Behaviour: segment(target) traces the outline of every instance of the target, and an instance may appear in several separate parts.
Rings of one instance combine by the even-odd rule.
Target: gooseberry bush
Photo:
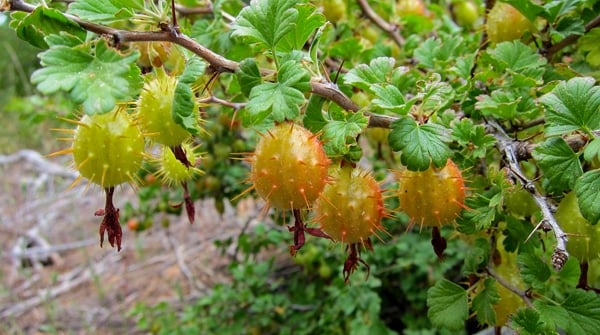
[[[158,211],[180,214],[184,208],[191,223],[195,221],[194,199],[215,197],[217,206],[251,196],[264,199],[263,217],[270,216],[287,230],[262,224],[240,236],[238,246],[245,257],[232,265],[233,286],[217,286],[210,295],[176,313],[164,306],[139,306],[131,313],[139,317],[139,327],[155,333],[322,333],[385,334],[429,329],[428,333],[471,333],[486,327],[510,327],[522,334],[597,334],[600,327],[599,266],[600,167],[600,2],[593,0],[543,1],[415,0],[384,1],[300,0],[179,0],[175,1],[111,0],[39,1],[1,0],[0,10],[10,12],[10,25],[18,36],[39,48],[40,67],[30,78],[43,95],[63,94],[80,107],[68,128],[62,129],[67,148],[52,155],[73,155],[73,167],[89,182],[106,191],[106,205],[95,214],[103,217],[99,230],[101,246],[106,233],[111,246],[126,247],[128,238],[120,223],[142,214],[145,219],[129,226],[138,232],[150,227]],[[282,281],[274,261],[259,261],[259,252],[286,244],[299,271]],[[139,190],[140,208],[127,204],[120,210],[112,199],[124,182]]]

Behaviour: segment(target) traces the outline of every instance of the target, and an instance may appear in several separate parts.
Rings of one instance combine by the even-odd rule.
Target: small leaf
[[[282,65],[277,77],[278,81],[274,83],[269,82],[261,84],[252,88],[247,106],[245,112],[242,116],[244,125],[255,125],[265,120],[268,116],[272,117],[274,121],[294,120],[300,113],[300,105],[305,103],[304,92],[310,90],[310,75],[297,61],[289,60]]]
[[[325,147],[328,154],[334,156],[348,154],[350,147],[350,145],[355,143],[355,138],[367,127],[368,119],[363,113],[349,113],[349,115],[342,120],[330,120],[323,128],[323,133],[322,138],[325,143]]]
[[[103,38],[94,42],[95,48],[91,50],[93,45],[87,44],[74,47],[59,45],[54,45],[49,49],[41,54],[41,62],[44,67],[35,71],[31,78],[32,82],[37,85],[38,89],[45,94],[51,94],[61,90],[69,92],[72,100],[76,103],[82,104],[84,112],[88,114],[103,113],[112,110],[116,103],[120,101],[126,101],[137,95],[141,89],[143,82],[140,71],[135,63],[139,55],[137,52],[123,55],[116,50],[109,47]]]
[[[175,122],[192,134],[196,135],[199,134],[199,126],[195,111],[197,107],[194,101],[195,97],[192,88],[192,86],[203,73],[205,69],[205,63],[195,56],[187,61],[183,74],[179,78],[175,90],[172,108],[172,116]]]
[[[543,68],[547,62],[541,55],[533,50],[528,46],[517,40],[515,41],[498,43],[495,48],[488,51],[495,71],[501,73],[509,71],[509,72],[539,79],[543,73]]]
[[[315,94],[311,94],[306,107],[305,116],[303,119],[303,123],[305,127],[313,133],[317,133],[322,130],[327,123],[323,113],[322,108],[326,100],[326,99],[320,96]]]
[[[567,313],[568,323],[558,325],[566,330],[568,334],[578,335],[579,334],[597,334],[600,327],[600,296],[592,291],[585,291],[577,289],[572,291],[561,305]]]
[[[298,50],[302,50],[305,44],[314,31],[325,23],[325,17],[320,13],[316,11],[316,7],[311,4],[299,4],[295,7],[298,11],[298,15],[295,29],[286,34],[279,44],[278,46],[278,50],[285,51]]]
[[[600,106],[600,87],[594,86],[595,79],[588,77],[583,78],[577,77],[566,82],[562,82],[555,87],[551,92],[541,97],[540,101],[549,108],[548,109],[546,120],[547,124],[545,131],[548,136],[559,135],[579,130],[583,130],[587,132],[600,128],[600,113],[598,113]]]
[[[15,29],[18,37],[41,49],[45,49],[49,47],[43,37],[53,34],[58,34],[61,32],[65,32],[75,36],[83,41],[86,35],[86,31],[73,21],[67,18],[59,11],[55,9],[42,6],[38,6],[33,11],[18,19],[16,15],[12,15],[15,22],[11,22],[11,26]]]
[[[241,62],[239,67],[237,70],[237,77],[243,94],[249,97],[252,88],[261,84],[262,84],[262,79],[260,71],[254,58],[247,58]]]
[[[391,77],[392,71],[394,68],[395,62],[394,58],[382,57],[372,59],[369,65],[363,64],[358,65],[349,71],[344,77],[344,83],[348,85],[354,86],[370,92],[372,92],[371,85],[376,84],[387,83]]]
[[[517,257],[517,262],[519,266],[521,275],[525,283],[530,284],[533,288],[538,289],[544,288],[548,279],[550,278],[551,273],[548,265],[543,262],[540,258],[532,254],[526,253],[520,253]]]
[[[68,13],[77,16],[84,20],[104,24],[110,24],[128,20],[133,17],[136,11],[140,11],[144,9],[144,4],[143,0],[96,0],[92,1],[88,0],[77,0],[69,5],[68,9]]]
[[[288,33],[295,29],[298,16],[298,11],[294,6],[297,0],[252,0],[249,5],[242,10],[232,25],[232,36],[247,37],[269,49],[274,51],[279,41]]]
[[[377,108],[385,111],[389,111],[397,114],[406,115],[414,103],[414,100],[406,102],[404,99],[404,97],[397,87],[393,85],[383,85],[377,84],[371,86],[372,91],[376,94],[376,98],[372,100],[373,105]]]
[[[463,272],[469,274],[473,273],[478,273],[489,261],[491,250],[490,245],[488,240],[484,238],[477,238],[470,249],[465,258],[463,268]]]
[[[497,213],[496,208],[490,206],[490,197],[495,196],[494,192],[498,193],[497,190],[492,189],[481,195],[474,197],[468,197],[465,201],[465,206],[471,209],[465,211],[456,219],[458,226],[458,231],[467,234],[474,234],[490,227],[491,227]]]
[[[549,192],[559,192],[573,188],[577,179],[583,172],[581,164],[577,156],[563,138],[558,137],[549,139],[536,146],[532,154],[534,158],[538,163],[544,175],[545,180],[547,181],[544,185]]]
[[[593,225],[599,224],[600,220],[600,170],[598,169],[586,172],[582,177],[578,179],[575,185],[575,190],[578,200],[580,210],[583,217]]]
[[[540,315],[536,310],[529,308],[525,309],[519,309],[511,318],[514,329],[518,331],[519,334],[524,335],[530,335],[549,334],[546,332],[545,325],[540,319]]]
[[[500,119],[509,120],[514,120],[517,114],[517,109],[521,100],[521,97],[516,97],[510,91],[500,90],[496,90],[492,92],[491,96],[487,95],[483,96],[475,105],[476,109],[481,111],[482,115],[489,116],[493,116]]]
[[[581,37],[578,41],[579,49],[583,51],[587,52],[586,60],[590,65],[595,66],[600,66],[600,44],[596,42],[600,39],[600,26],[591,30]]]
[[[443,167],[452,153],[447,144],[449,137],[448,130],[441,126],[436,124],[428,124],[420,125],[413,119],[406,117],[395,121],[392,125],[392,130],[389,136],[390,145],[394,151],[401,151],[401,161],[403,165],[407,166],[409,170],[416,171],[423,171],[428,169],[432,164],[437,167]]]
[[[451,330],[457,330],[464,329],[464,322],[468,317],[468,305],[467,292],[460,286],[445,279],[441,279],[432,287],[428,290],[427,295],[428,316],[434,326]]]
[[[484,287],[475,297],[472,302],[473,309],[477,314],[477,319],[480,324],[488,324],[493,325],[496,321],[496,315],[494,310],[493,305],[500,301],[500,296],[499,296],[495,282],[495,280],[491,278],[487,278],[484,283]]]

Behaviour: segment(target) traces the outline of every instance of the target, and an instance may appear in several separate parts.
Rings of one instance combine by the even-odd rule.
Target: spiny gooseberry
[[[250,180],[253,184],[252,188],[267,202],[268,206],[284,210],[289,209],[299,209],[308,207],[319,195],[328,181],[327,174],[329,161],[321,143],[316,136],[300,125],[289,122],[285,122],[275,126],[263,135],[256,147],[254,154],[250,159],[251,165]]]
[[[192,179],[194,176],[202,174],[202,171],[196,167],[198,160],[199,162],[200,157],[190,142],[184,142],[181,147],[187,159],[192,165],[188,167],[176,158],[171,148],[163,146],[161,151],[160,158],[157,160],[159,167],[158,171],[156,173],[161,180],[163,184],[170,185],[179,184],[185,181]]]
[[[354,168],[349,165],[332,169],[331,174],[332,182],[326,185],[321,196],[315,203],[314,209],[315,213],[315,221],[319,223],[322,230],[326,233],[335,241],[351,244],[356,243],[363,243],[371,236],[382,230],[381,221],[385,214],[382,193],[378,184],[371,174],[358,167]]]
[[[534,27],[532,23],[514,7],[507,3],[496,1],[495,5],[490,11],[487,16],[486,29],[489,40],[493,43],[498,43],[506,41],[519,40],[526,31],[531,31]]]
[[[137,110],[136,117],[142,130],[149,135],[151,140],[157,143],[172,147],[179,145],[191,137],[191,133],[176,122],[172,115],[174,96],[178,78],[168,75],[162,67],[156,68],[156,76],[151,74],[147,75],[145,83],[136,105]],[[194,115],[198,119],[198,108],[194,108]]]
[[[498,256],[494,258],[499,259],[494,267],[496,274],[513,287],[522,290],[526,288],[521,278],[517,264],[516,253],[510,253],[506,251],[502,243],[503,237],[497,240],[497,248]],[[510,316],[516,312],[518,308],[525,307],[523,299],[515,293],[496,281],[496,287],[500,300],[493,307],[496,314],[496,321],[495,326],[503,326],[507,323]]]
[[[142,164],[144,149],[144,141],[141,131],[133,122],[129,114],[118,106],[113,111],[104,114],[84,115],[77,123],[78,125],[74,133],[72,149],[74,164],[81,176],[104,188],[113,187],[125,182],[135,182],[135,177]]]
[[[411,225],[416,224],[423,226],[440,227],[453,221],[465,207],[464,203],[465,197],[465,187],[461,172],[454,162],[449,159],[445,167],[441,168],[431,167],[424,171],[411,171],[407,169],[395,172],[396,177],[399,182],[398,196],[400,201],[400,209],[406,213],[411,219]]]
[[[371,251],[370,236],[377,235],[377,231],[383,231],[381,220],[386,215],[383,203],[383,197],[379,185],[373,176],[360,168],[356,168],[342,161],[342,166],[333,168],[331,172],[332,182],[326,185],[321,196],[315,203],[315,221],[320,224],[320,229],[335,241],[339,241],[346,244],[349,254],[343,268],[344,279],[348,281],[349,276],[357,267],[360,262],[369,269],[368,265],[360,258],[360,247],[362,246]]]

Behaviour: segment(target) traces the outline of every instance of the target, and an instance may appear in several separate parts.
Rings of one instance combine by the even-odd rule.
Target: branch
[[[504,153],[512,176],[521,183],[524,189],[531,193],[542,212],[543,217],[539,224],[534,229],[528,238],[529,239],[535,230],[542,226],[549,226],[554,233],[556,240],[556,246],[552,255],[552,264],[556,270],[560,270],[564,265],[568,259],[569,255],[566,249],[566,245],[568,238],[555,219],[550,206],[536,188],[535,184],[525,176],[519,164],[517,152],[517,142],[508,136],[497,122],[488,120],[488,124],[494,129],[493,135],[497,138],[497,146],[500,152]]]
[[[360,7],[365,16],[391,37],[398,46],[402,46],[404,42],[403,38],[399,33],[399,27],[395,24],[391,24],[379,16],[370,6],[366,0],[357,0],[357,3]]]
[[[575,34],[571,34],[557,43],[548,48],[545,53],[546,59],[550,59],[557,53],[562,49],[576,42],[583,35]],[[585,25],[585,33],[589,32],[593,28],[600,26],[600,16],[593,19]]]
[[[514,286],[497,273],[495,271],[493,268],[488,266],[486,269],[487,273],[496,280],[499,284],[503,286],[520,297],[521,297],[528,307],[533,307],[533,305],[530,298],[527,294],[527,291],[522,290]]]

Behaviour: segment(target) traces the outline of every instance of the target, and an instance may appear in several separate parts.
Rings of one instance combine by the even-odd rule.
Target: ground
[[[197,201],[197,221],[190,225],[185,217],[173,217],[169,229],[156,224],[149,230],[138,234],[124,228],[123,249],[119,252],[106,244],[101,248],[99,244],[98,227],[101,219],[93,213],[104,205],[103,193],[93,186],[86,190],[85,181],[69,188],[77,174],[67,167],[67,163],[59,159],[47,159],[36,151],[22,150],[9,155],[0,155],[0,324],[0,334],[41,334],[46,332],[64,334],[99,334],[132,333],[136,320],[126,314],[138,301],[150,305],[162,301],[183,304],[208,293],[215,283],[228,281],[226,267],[230,263],[233,252],[223,254],[212,242],[228,238],[235,240],[247,223],[253,224],[262,206],[251,198],[240,202],[235,209],[228,204],[223,215],[218,214],[211,200]],[[136,195],[129,186],[115,191],[115,201],[117,208],[127,201],[136,201]]]

